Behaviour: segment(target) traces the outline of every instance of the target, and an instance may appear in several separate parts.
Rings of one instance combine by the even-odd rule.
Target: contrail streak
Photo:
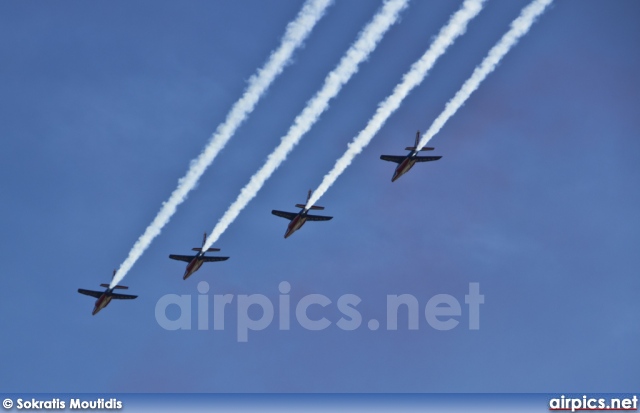
[[[166,202],[162,206],[155,218],[136,242],[115,275],[110,285],[112,288],[120,282],[174,214],[177,208],[186,198],[188,194],[195,186],[207,168],[230,139],[240,125],[253,110],[259,100],[274,80],[291,61],[292,54],[303,42],[334,0],[307,0],[303,7],[295,19],[289,23],[278,49],[274,50],[263,67],[250,78],[248,86],[243,95],[234,105],[226,117],[224,123],[220,124],[207,145],[200,155],[192,161],[186,175],[180,179],[177,187]]]
[[[421,83],[438,59],[456,39],[466,31],[467,25],[481,10],[485,0],[466,0],[458,11],[452,15],[447,25],[443,27],[431,45],[419,60],[414,63],[390,95],[379,105],[377,110],[366,126],[350,143],[347,150],[336,162],[332,170],[324,176],[323,180],[319,186],[313,193],[307,204],[307,208],[313,206],[351,163],[356,156],[365,148],[387,120],[398,108],[410,91]]]
[[[511,24],[511,28],[489,52],[479,66],[477,66],[472,75],[463,85],[453,98],[446,105],[444,110],[436,119],[422,137],[419,143],[418,149],[424,147],[435,134],[438,133],[451,116],[453,116],[486,77],[490,73],[495,69],[500,61],[517,42],[521,37],[527,33],[537,17],[541,15],[553,0],[535,0],[523,9],[519,17],[514,20]]]
[[[251,178],[248,184],[243,188],[238,196],[215,226],[204,248],[211,247],[250,201],[254,198],[265,182],[285,159],[290,152],[326,109],[330,100],[338,94],[342,87],[357,71],[360,63],[365,60],[375,48],[386,32],[397,20],[401,11],[407,6],[409,0],[387,0],[373,19],[363,30],[354,44],[350,47],[337,66],[326,78],[323,86],[308,103],[301,113],[297,116],[289,130],[275,150],[269,155],[266,162]]]

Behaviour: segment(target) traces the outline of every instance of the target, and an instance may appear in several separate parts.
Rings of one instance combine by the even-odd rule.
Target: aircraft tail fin
[[[218,248],[210,248],[205,251],[207,252],[216,252],[221,250]],[[200,247],[195,247],[191,249],[194,251],[198,251],[198,252],[202,251],[202,248]]]
[[[306,208],[306,204],[308,203],[310,199],[312,194],[312,190],[311,189],[308,191],[308,195],[305,204],[296,204],[295,207],[304,209]],[[323,207],[314,205],[309,208],[311,210],[322,210],[325,208]]]
[[[418,148],[419,144],[420,136],[420,131],[418,130],[416,134],[414,146],[409,146],[405,148],[405,150],[414,151]],[[419,150],[423,151],[427,151],[434,150],[434,148],[432,147],[425,147]]]

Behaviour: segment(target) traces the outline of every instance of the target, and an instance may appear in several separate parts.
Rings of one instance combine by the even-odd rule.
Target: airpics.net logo
[[[210,287],[206,281],[200,281],[197,287],[198,293],[194,301],[192,294],[166,294],[159,299],[155,307],[155,318],[160,327],[166,330],[192,330],[194,317],[199,330],[209,330],[212,324],[214,330],[225,330],[225,310],[233,305],[236,315],[237,342],[248,342],[250,331],[255,332],[264,330],[274,323],[280,331],[291,330],[292,317],[301,328],[311,331],[318,331],[327,329],[334,325],[345,332],[359,329],[363,322],[363,315],[358,308],[363,299],[354,294],[345,294],[333,300],[322,294],[310,294],[302,296],[297,302],[292,302],[290,294],[292,288],[290,282],[282,281],[278,287],[279,294],[275,302],[264,294],[217,294],[209,295]],[[468,290],[463,298],[464,307],[456,296],[448,294],[438,294],[422,301],[412,294],[386,295],[386,330],[391,331],[401,329],[418,330],[423,318],[430,328],[440,331],[447,331],[458,327],[462,319],[467,318],[469,330],[478,330],[480,326],[480,305],[484,303],[484,295],[480,294],[480,283],[469,283]],[[375,318],[370,318],[366,325],[369,330],[375,331],[381,327],[381,323]],[[339,318],[334,323],[326,317],[332,310],[338,310]],[[193,301],[196,302],[195,317],[193,315]],[[211,324],[209,315],[213,315]]]

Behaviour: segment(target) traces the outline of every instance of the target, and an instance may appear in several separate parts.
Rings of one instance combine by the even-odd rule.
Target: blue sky
[[[168,260],[169,253],[184,254],[201,242],[273,148],[381,3],[372,1],[342,1],[333,5],[281,75],[123,283],[138,300],[115,303],[92,317],[93,300],[76,292],[108,281],[183,174],[246,87],[246,81],[278,45],[287,23],[298,13],[300,2],[233,2],[4,2],[0,4],[0,186],[0,272],[3,276],[0,325],[4,338],[0,345],[0,388],[9,392],[475,392],[635,391],[640,384],[638,304],[640,256],[640,140],[640,80],[640,5],[633,1],[557,0],[431,142],[441,161],[418,165],[395,183],[390,182],[395,165],[378,160],[380,154],[402,154],[418,129],[426,129],[527,2],[492,0],[350,167],[320,201],[333,221],[309,224],[284,241],[287,222],[270,214],[271,209],[292,210],[320,180],[448,19],[459,6],[459,1],[414,1],[311,131],[216,244],[230,260],[206,266],[183,282],[184,263]],[[307,294],[325,294],[334,304],[310,309],[309,316],[333,321],[327,330],[309,332],[293,321],[291,331],[279,331],[276,319],[265,331],[250,332],[248,343],[237,343],[236,301],[229,307],[224,331],[197,331],[195,313],[198,281],[207,280],[212,294],[263,294],[277,304],[281,281],[290,282],[292,304]],[[402,312],[398,331],[368,330],[367,319],[385,320],[387,294],[413,294],[421,304],[419,330],[409,331]],[[155,305],[166,293],[194,296],[193,330],[165,331],[155,319]],[[436,294],[449,294],[463,302],[460,324],[450,332],[431,329],[422,314],[427,301]],[[357,294],[364,323],[355,331],[340,331],[335,303],[342,294]],[[473,281],[485,296],[479,330],[469,331],[464,297]]]

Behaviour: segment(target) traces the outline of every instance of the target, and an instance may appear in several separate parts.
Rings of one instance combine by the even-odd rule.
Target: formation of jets
[[[393,182],[406,173],[418,162],[438,161],[442,156],[418,156],[419,152],[435,150],[431,147],[425,147],[418,150],[420,131],[418,131],[415,140],[415,145],[405,149],[411,152],[406,155],[381,155],[380,159],[398,164],[391,180]],[[284,235],[285,240],[299,229],[308,221],[328,221],[334,217],[318,215],[309,215],[310,210],[325,210],[320,206],[307,206],[312,193],[310,189],[305,204],[296,204],[295,207],[302,209],[298,212],[289,212],[277,210],[272,210],[272,214],[289,220],[290,222]],[[173,254],[169,255],[170,259],[187,262],[187,266],[183,276],[183,280],[187,279],[201,267],[204,262],[228,261],[229,257],[211,256],[205,256],[205,252],[219,252],[218,248],[203,249],[208,235],[204,233],[202,247],[191,248],[198,253],[194,255],[181,255]],[[101,284],[106,290],[102,292],[82,289],[78,289],[79,293],[97,298],[92,314],[96,314],[110,303],[112,299],[134,299],[138,296],[114,293],[114,289],[127,289],[128,287],[116,285],[112,288],[107,284]],[[114,277],[116,272],[114,269]]]

